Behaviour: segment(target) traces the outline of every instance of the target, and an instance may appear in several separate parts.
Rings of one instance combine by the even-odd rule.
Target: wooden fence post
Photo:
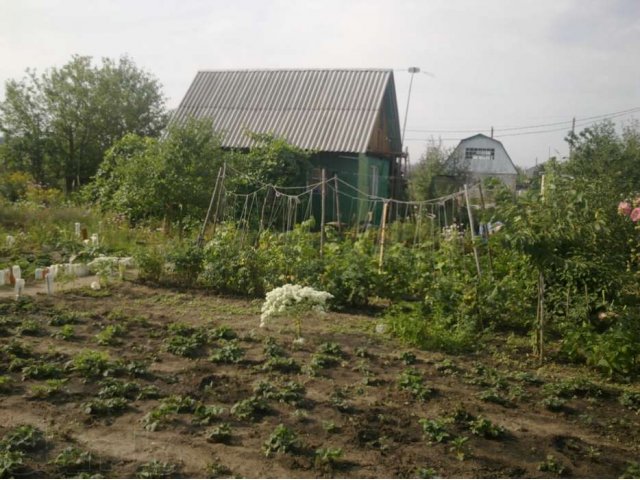
[[[468,215],[469,217],[469,223],[471,234],[472,246],[474,254],[475,261],[477,269],[478,277],[481,278],[481,271],[478,254],[475,238],[475,231],[471,206],[469,200],[467,184],[464,184],[464,192]]]
[[[378,266],[380,273],[382,270],[384,254],[385,241],[387,222],[388,209],[390,201],[385,201],[383,205],[382,217],[381,222],[380,245],[379,264]]]
[[[320,239],[320,254],[321,258],[323,255],[325,236],[325,212],[326,190],[326,170],[323,167],[321,181],[322,179],[321,192],[321,224],[320,228],[321,232]]]
[[[200,233],[197,240],[197,244],[200,248],[202,245],[207,224],[208,224],[211,212],[216,195],[222,171],[222,167],[220,167],[217,176],[214,188],[204,222]]]

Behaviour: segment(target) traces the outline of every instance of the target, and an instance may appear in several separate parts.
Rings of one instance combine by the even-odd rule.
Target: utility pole
[[[569,159],[571,159],[572,155],[573,145],[573,141],[575,134],[575,128],[576,120],[575,115],[572,120],[571,139],[571,141],[569,145]]]
[[[420,67],[410,67],[407,71],[411,74],[406,106],[401,138],[401,144],[404,148],[404,142],[409,106],[410,99],[414,74],[420,72]]]

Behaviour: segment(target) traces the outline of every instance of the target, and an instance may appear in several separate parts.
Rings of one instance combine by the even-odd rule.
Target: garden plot
[[[637,385],[614,385],[589,376],[584,370],[553,364],[540,369],[515,339],[499,339],[483,354],[452,356],[410,349],[374,331],[378,318],[334,313],[303,321],[304,344],[293,345],[296,327],[285,318],[275,319],[260,329],[260,302],[125,284],[95,291],[85,287],[49,296],[0,301],[0,476],[55,477],[100,475],[114,477],[458,477],[637,477],[640,473],[640,394]]]

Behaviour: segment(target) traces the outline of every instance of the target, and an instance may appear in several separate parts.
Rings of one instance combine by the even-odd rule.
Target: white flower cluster
[[[303,287],[299,285],[290,284],[286,284],[281,287],[276,288],[266,294],[266,299],[262,306],[260,327],[264,327],[266,320],[271,317],[286,313],[297,314],[313,311],[320,313],[324,313],[326,308],[326,301],[334,297],[330,293],[316,290],[310,287]]]

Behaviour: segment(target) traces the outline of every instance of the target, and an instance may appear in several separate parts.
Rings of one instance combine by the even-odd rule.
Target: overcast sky
[[[574,115],[583,126],[582,119],[640,107],[640,0],[477,0],[365,0],[208,0],[117,0],[0,0],[0,81],[4,98],[4,81],[23,77],[27,67],[41,72],[50,67],[63,65],[75,54],[116,58],[125,54],[161,81],[170,108],[177,106],[198,70],[245,68],[334,68],[367,67],[394,68],[400,118],[404,119],[410,75],[405,69],[414,65],[434,75],[418,74],[414,77],[406,134],[412,160],[417,161],[431,135],[445,139],[445,145],[455,146],[457,140],[478,132],[489,133],[491,125],[517,165],[529,166],[552,155],[567,155],[564,137]],[[618,125],[640,117],[638,111],[615,118]],[[515,127],[556,124],[536,129],[507,130]],[[561,131],[522,135],[540,129]]]

